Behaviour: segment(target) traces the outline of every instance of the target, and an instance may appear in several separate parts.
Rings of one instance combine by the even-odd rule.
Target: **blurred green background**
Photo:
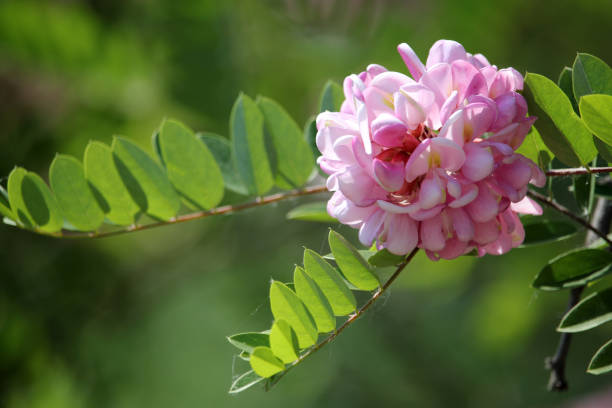
[[[566,293],[538,293],[529,287],[532,278],[549,257],[571,247],[572,242],[516,250],[507,256],[433,263],[422,258],[411,264],[387,297],[334,343],[285,378],[271,393],[256,388],[234,397],[226,393],[233,377],[246,369],[224,337],[235,332],[266,329],[272,320],[266,298],[270,278],[289,280],[293,265],[301,262],[302,245],[325,252],[326,225],[284,221],[284,215],[296,202],[114,238],[88,241],[59,241],[0,225],[0,406],[13,408],[148,407],[421,407],[578,407],[589,394],[605,392],[611,377],[592,377],[584,372],[589,358],[610,334],[609,326],[575,337],[569,361],[570,393],[547,394],[543,358],[553,353],[559,337],[554,331],[566,305]],[[55,151],[81,156],[90,138],[109,142],[113,134],[123,134],[148,147],[151,133],[165,116],[178,117],[193,128],[227,134],[230,108],[239,91],[278,99],[301,124],[316,111],[319,91],[328,78],[339,80],[373,62],[406,71],[394,47],[407,41],[424,60],[431,43],[442,37],[462,42],[469,52],[483,52],[492,63],[556,77],[564,65],[571,65],[576,51],[590,52],[612,63],[612,4],[607,0],[564,1],[412,0],[405,1],[261,0],[225,1],[189,0],[71,0],[57,1],[1,0],[0,11],[0,175],[7,175],[16,163],[45,176]]]

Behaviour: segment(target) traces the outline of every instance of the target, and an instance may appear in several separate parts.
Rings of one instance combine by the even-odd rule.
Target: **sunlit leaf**
[[[565,332],[578,332],[588,330],[595,327],[612,320],[612,287],[602,291],[594,293],[590,295],[581,301],[569,311],[564,316],[558,328],[558,331]]]
[[[527,88],[525,94],[529,102],[530,112],[538,117],[538,129],[543,140],[556,157],[568,166],[578,166],[588,164],[597,154],[590,132],[574,111],[570,101],[564,93],[555,83],[543,76],[529,72],[525,78]]]
[[[82,165],[78,160],[70,156],[64,155],[57,155],[51,164],[49,172],[50,184],[65,220],[78,229],[84,231],[91,231],[97,229],[102,223],[104,219],[104,213],[100,207],[86,179]]]
[[[263,346],[260,346],[255,348],[251,354],[250,363],[255,373],[262,377],[267,378],[284,370],[285,367],[282,361],[276,357],[271,349]]]
[[[584,53],[578,53],[573,66],[573,74],[572,79],[573,87],[573,91],[576,101],[580,101],[581,97],[591,94],[605,94],[612,95],[612,69],[602,60],[592,55]]]
[[[248,195],[248,192],[237,171],[232,157],[230,141],[226,138],[219,135],[207,132],[197,133],[197,137],[203,142],[204,142],[214,157],[221,171],[225,187],[229,190],[242,195]]]
[[[296,266],[294,273],[294,279],[295,291],[297,295],[302,301],[314,319],[318,333],[326,333],[335,329],[336,321],[330,305],[328,301],[320,291],[315,282],[304,272],[303,268]]]
[[[297,206],[287,213],[286,218],[294,220],[309,221],[327,223],[337,223],[338,220],[330,216],[327,212],[326,205],[327,207],[327,202],[312,202]]]
[[[397,255],[393,254],[386,249],[382,249],[374,254],[368,258],[368,263],[374,266],[379,267],[395,266],[402,262],[405,258],[405,256]]]
[[[570,101],[575,112],[578,113],[578,105],[574,96],[572,80],[572,68],[565,67],[561,72],[557,83],[559,87],[566,95]]]
[[[311,250],[307,249],[304,252],[304,267],[306,272],[317,284],[329,302],[335,315],[340,316],[348,315],[356,309],[356,300],[353,294],[344,282],[340,273],[327,262],[318,254]]]
[[[99,202],[102,201],[100,207],[104,210],[106,218],[111,222],[118,225],[130,225],[134,223],[135,216],[138,212],[139,208],[134,201],[125,187],[117,170],[114,161],[112,151],[107,145],[99,142],[90,142],[85,150],[84,159],[84,166],[85,176],[89,183],[91,188]]]
[[[228,341],[233,345],[238,348],[248,353],[251,353],[255,347],[262,346],[269,346],[269,333],[252,332],[248,332],[244,333],[237,334],[227,337]]]
[[[196,138],[192,131],[181,123],[173,120],[165,120],[161,126],[158,138],[159,149],[165,166],[168,178],[178,192],[185,198],[187,203],[192,207],[203,209],[209,209],[217,205],[223,197],[224,189],[222,174],[213,156],[204,143]]]
[[[277,103],[269,98],[259,97],[257,100],[257,105],[263,114],[265,126],[272,138],[272,141],[276,155],[276,174],[275,181],[277,186],[284,189],[298,188],[305,184],[311,174],[313,167],[313,157],[308,145],[303,138],[301,130],[297,124],[285,110]]]
[[[229,391],[230,394],[234,394],[239,393],[264,380],[264,378],[258,375],[253,371],[251,370],[244,373],[237,378],[232,384]]]
[[[300,349],[303,349],[312,345],[317,341],[317,330],[314,323],[305,308],[304,305],[297,295],[283,283],[277,281],[273,281],[270,288],[270,298],[272,314],[276,320],[285,320],[293,329],[297,335]]]
[[[612,95],[603,95],[595,94],[593,95],[587,95],[581,98],[579,105],[581,114],[584,122],[586,125],[593,133],[596,136],[608,145],[612,145]]]
[[[542,269],[536,277],[532,285],[536,288],[543,290],[556,290],[570,288],[583,285],[593,280],[598,279],[612,271],[612,253],[604,250],[583,248],[565,253],[549,261],[547,265]]]
[[[587,370],[588,373],[596,375],[603,374],[612,371],[612,340],[610,340],[599,349],[595,354],[591,361]]]
[[[276,356],[280,358],[285,363],[290,363],[298,359],[298,354],[297,356],[298,343],[297,336],[289,324],[284,319],[279,319],[274,322],[270,332],[270,347]]]
[[[264,195],[273,185],[274,179],[266,151],[264,136],[264,121],[263,116],[254,101],[242,93],[236,101],[231,112],[230,123],[230,136],[234,163],[242,181],[251,195]]]
[[[176,215],[180,207],[180,199],[160,166],[146,153],[134,143],[122,137],[115,137],[112,146],[114,161],[120,177],[132,198],[142,211],[155,218],[163,220],[170,220]]]
[[[359,289],[370,291],[375,289],[380,286],[380,282],[377,277],[373,272],[371,267],[359,253],[355,247],[337,232],[330,230],[328,237],[329,244],[332,252],[334,254],[335,260],[343,274],[349,282]]]
[[[36,227],[41,231],[53,233],[62,229],[64,219],[55,197],[41,177],[34,173],[28,172],[22,181],[21,192],[28,212]]]
[[[547,147],[535,126],[532,126],[524,141],[516,151],[517,153],[521,154],[535,162],[541,169],[546,169],[554,157],[552,151]]]

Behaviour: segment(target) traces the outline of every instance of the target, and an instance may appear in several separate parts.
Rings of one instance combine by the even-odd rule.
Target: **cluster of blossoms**
[[[345,224],[359,229],[359,239],[366,247],[374,243],[396,254],[407,254],[417,246],[424,249],[431,259],[452,259],[476,249],[479,255],[502,254],[519,245],[524,240],[524,229],[516,213],[540,215],[542,209],[526,195],[528,183],[543,187],[546,177],[535,163],[516,152],[536,118],[527,116],[527,104],[518,92],[523,86],[523,77],[513,68],[498,69],[480,54],[470,55],[458,42],[441,40],[433,44],[425,66],[407,44],[398,45],[398,50],[412,77],[390,71],[379,65],[371,65],[359,75],[351,75],[344,80],[345,99],[339,112],[323,112],[317,118],[317,146],[323,155],[317,160],[322,170],[328,174],[327,188],[334,193],[327,206],[329,214]]]

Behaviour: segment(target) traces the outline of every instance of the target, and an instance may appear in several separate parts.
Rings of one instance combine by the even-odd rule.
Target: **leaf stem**
[[[252,201],[236,205],[227,205],[214,208],[210,210],[191,213],[178,216],[168,221],[164,221],[141,225],[135,225],[119,230],[100,232],[80,232],[64,230],[56,233],[46,233],[39,231],[35,231],[38,233],[58,238],[100,238],[113,236],[150,229],[162,226],[176,224],[208,217],[211,216],[232,213],[285,200],[291,198],[304,196],[326,192],[329,190],[324,186],[314,186],[301,189],[292,190],[287,192],[273,194],[256,198]]]
[[[397,278],[418,252],[419,248],[415,248],[404,260],[397,268],[393,274],[389,278],[373,295],[364,305],[353,314],[338,328],[331,334],[319,343],[300,356],[295,362],[284,371],[273,377],[270,382],[266,385],[266,390],[270,389],[290,370],[318,351],[326,345],[331,342],[344,330],[351,325],[369,309],[385,292],[388,288]]]
[[[545,172],[546,176],[550,177],[561,176],[581,175],[585,174],[600,173],[612,173],[612,167],[583,167],[581,168],[552,169]]]
[[[612,240],[610,240],[606,234],[595,227],[586,220],[579,216],[575,214],[565,207],[557,203],[548,197],[542,194],[532,190],[529,190],[527,194],[541,203],[548,206],[565,215],[586,228],[604,240],[608,245],[612,246]]]

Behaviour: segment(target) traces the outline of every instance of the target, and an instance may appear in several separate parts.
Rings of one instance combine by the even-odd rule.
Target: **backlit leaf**
[[[238,348],[248,353],[251,353],[255,347],[262,346],[269,346],[269,333],[252,332],[248,332],[244,333],[237,334],[227,337],[228,341],[233,345]]]
[[[276,356],[280,358],[285,363],[290,363],[298,359],[297,351],[298,345],[297,336],[289,324],[284,319],[279,319],[274,322],[270,332],[270,347]]]
[[[308,221],[327,223],[337,223],[338,220],[330,216],[327,212],[326,205],[327,207],[327,202],[312,202],[297,206],[287,213],[286,218],[295,220]]]
[[[242,195],[248,195],[248,192],[237,171],[232,156],[230,141],[226,138],[219,135],[207,132],[202,132],[197,134],[197,136],[201,141],[205,143],[211,153],[214,157],[221,171],[225,187],[229,190]]]
[[[285,367],[282,361],[276,357],[271,349],[260,345],[259,347],[255,348],[251,354],[250,363],[255,373],[262,377],[267,378],[284,370]]]
[[[578,231],[577,227],[572,223],[563,221],[539,219],[524,224],[525,236],[522,246],[525,246],[561,240],[569,237]]]
[[[23,179],[21,189],[22,196],[29,214],[34,223],[39,230],[52,233],[62,230],[64,220],[62,214],[55,197],[41,177],[29,171]]]
[[[377,277],[373,272],[371,266],[366,262],[353,245],[337,232],[330,230],[328,237],[329,244],[335,260],[343,274],[349,282],[359,289],[370,291],[379,287],[380,283]]]
[[[602,60],[592,55],[584,53],[578,53],[572,69],[573,74],[572,79],[573,90],[576,101],[580,101],[581,97],[591,94],[605,94],[612,95],[612,69]]]
[[[585,124],[593,133],[597,137],[607,144],[612,146],[612,95],[605,95],[596,94],[592,95],[587,95],[581,98],[579,106],[582,117]]]
[[[302,302],[295,293],[284,284],[277,281],[273,281],[270,288],[270,298],[272,314],[276,320],[285,320],[293,329],[297,335],[300,349],[303,349],[312,345],[317,341],[317,331],[314,323],[305,308]]]
[[[335,329],[336,321],[329,303],[319,289],[316,284],[305,272],[302,267],[296,266],[294,273],[294,279],[295,291],[297,295],[302,301],[314,319],[318,333],[326,333]]]

